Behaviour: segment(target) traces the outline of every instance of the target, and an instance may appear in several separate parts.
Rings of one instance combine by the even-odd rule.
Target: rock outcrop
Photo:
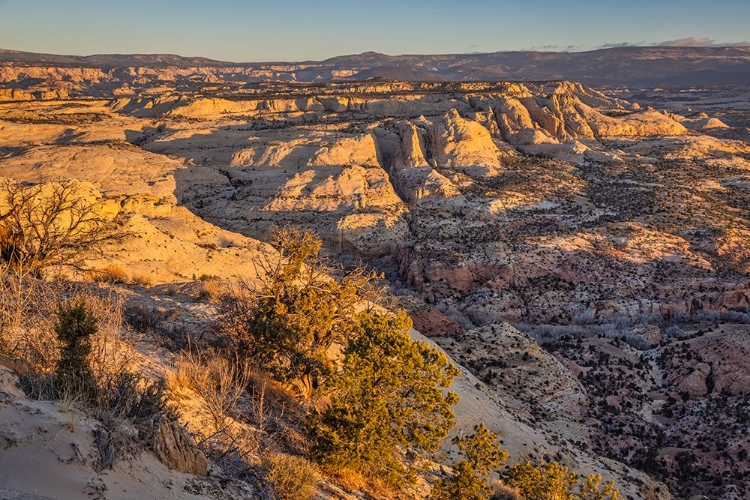
[[[206,475],[208,462],[205,456],[197,447],[194,441],[185,428],[174,421],[161,420],[155,425],[154,440],[154,450],[159,460],[173,470],[181,472],[199,475]]]

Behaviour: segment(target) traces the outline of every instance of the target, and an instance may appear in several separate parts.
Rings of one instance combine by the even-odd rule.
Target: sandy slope
[[[57,402],[27,400],[13,383],[15,378],[5,367],[0,366],[0,437],[0,485],[13,493],[6,496],[0,489],[0,498],[15,499],[14,495],[23,494],[52,499],[98,498],[111,500],[140,499],[188,499],[251,498],[248,491],[243,492],[236,487],[223,488],[215,478],[202,478],[169,470],[149,452],[141,452],[130,458],[116,462],[112,469],[97,470],[99,455],[93,436],[94,429],[101,425],[74,407]]]

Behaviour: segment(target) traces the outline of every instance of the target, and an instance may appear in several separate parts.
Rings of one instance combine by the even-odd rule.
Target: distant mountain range
[[[323,61],[244,63],[227,62],[198,57],[156,54],[69,56],[0,50],[0,66],[33,66],[88,67],[108,70],[121,67],[230,68],[267,74],[267,79],[304,82],[319,82],[349,80],[385,79],[405,81],[508,81],[572,80],[594,85],[668,86],[700,86],[750,83],[750,46],[729,47],[621,47],[582,52],[541,52],[527,51],[442,55],[411,55],[391,56],[373,52],[335,57]]]

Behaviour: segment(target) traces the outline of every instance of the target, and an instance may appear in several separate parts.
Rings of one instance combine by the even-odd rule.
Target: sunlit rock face
[[[416,205],[454,212],[468,209],[465,191],[476,183],[502,175],[506,163],[516,161],[528,146],[534,152],[584,162],[588,158],[611,158],[597,144],[597,136],[682,134],[686,129],[663,114],[642,117],[628,102],[612,99],[584,86],[562,82],[553,84],[454,84],[450,87],[437,84],[340,84],[314,90],[291,87],[278,94],[227,99],[204,97],[175,100],[163,119],[191,118],[190,124],[143,135],[141,146],[150,151],[183,158],[197,165],[220,171],[227,180],[212,188],[223,196],[210,195],[208,186],[184,186],[185,201],[207,217],[259,237],[273,220],[313,226],[323,235],[332,251],[346,249],[368,257],[391,254],[408,242],[407,216]],[[635,126],[630,123],[653,123],[653,127]],[[130,114],[142,113],[141,109],[131,106]],[[608,117],[602,112],[613,110],[618,116]],[[585,138],[588,146],[576,141]],[[671,121],[673,130],[663,125]]]

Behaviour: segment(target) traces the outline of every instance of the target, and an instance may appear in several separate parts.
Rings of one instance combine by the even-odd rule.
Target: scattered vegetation
[[[7,182],[0,191],[2,211],[0,215],[0,354],[14,360],[22,367],[21,385],[29,396],[38,399],[56,399],[68,406],[72,415],[75,406],[100,420],[102,427],[98,431],[97,444],[101,444],[102,466],[109,466],[128,449],[149,447],[155,423],[164,418],[168,420],[176,418],[168,403],[163,384],[140,375],[132,367],[134,349],[122,330],[123,301],[114,293],[90,284],[71,282],[48,270],[54,266],[79,266],[82,253],[107,239],[117,237],[107,220],[99,215],[99,207],[80,195],[77,183],[55,184],[30,187]],[[117,430],[124,421],[137,427],[138,435],[124,435]],[[70,429],[76,425],[71,417]]]
[[[357,312],[367,299],[375,296],[374,277],[362,267],[347,271],[333,268],[319,256],[321,241],[310,232],[292,228],[274,228],[271,239],[281,258],[262,258],[256,263],[264,278],[257,284],[246,284],[222,301],[223,328],[236,349],[256,366],[265,368],[271,377],[299,397],[301,405],[309,415],[307,428],[311,441],[311,456],[331,474],[345,475],[358,474],[395,487],[414,477],[414,471],[404,463],[404,452],[434,453],[453,424],[452,404],[457,400],[454,394],[442,392],[448,388],[457,372],[444,355],[424,344],[413,342],[407,333],[412,323],[403,311],[392,314],[367,309]],[[340,359],[330,356],[333,349],[341,350]]]
[[[367,305],[376,296],[375,277],[361,266],[349,271],[330,266],[319,254],[321,243],[312,233],[290,228],[276,228],[272,238],[281,258],[267,257],[256,262],[263,278],[257,283],[244,283],[232,293],[207,292],[207,296],[220,296],[221,330],[226,345],[187,344],[165,382],[148,380],[133,370],[127,340],[123,338],[123,316],[128,326],[142,332],[160,332],[170,314],[136,304],[124,309],[120,297],[104,295],[93,286],[44,277],[44,259],[6,261],[0,276],[0,350],[27,363],[31,370],[22,381],[31,397],[73,400],[102,421],[95,440],[102,454],[101,467],[108,467],[131,446],[147,447],[158,422],[177,418],[168,397],[178,402],[187,391],[199,395],[201,408],[210,416],[211,426],[197,431],[200,446],[230,472],[241,462],[247,473],[260,465],[260,473],[277,498],[310,498],[317,489],[318,470],[311,460],[341,483],[369,491],[400,491],[413,480],[424,459],[431,460],[454,423],[455,394],[447,391],[458,371],[439,350],[410,338],[411,321],[402,309],[393,313]],[[489,488],[489,476],[508,458],[497,442],[497,436],[481,424],[470,437],[453,440],[465,456],[454,468],[454,474],[436,483],[432,498],[483,499],[522,490],[520,471],[514,478],[519,482]],[[134,423],[139,435],[127,437],[117,430],[123,421]],[[119,281],[125,270],[115,269],[109,282]]]

